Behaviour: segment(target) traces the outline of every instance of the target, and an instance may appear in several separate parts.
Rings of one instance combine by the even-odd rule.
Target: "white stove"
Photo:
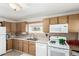
[[[62,45],[50,43],[48,43],[48,46],[53,47],[55,47],[65,49],[69,49],[69,45]]]
[[[62,39],[66,40],[66,37],[64,37],[52,36],[51,38],[50,36],[50,41],[48,43],[48,56],[69,56],[69,46],[65,41],[65,45],[64,43],[63,45],[59,43],[59,38],[64,38]]]

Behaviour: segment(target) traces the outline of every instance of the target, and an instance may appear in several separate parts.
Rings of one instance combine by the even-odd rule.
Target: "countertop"
[[[47,44],[49,42],[46,40],[28,40],[28,38],[26,37],[11,37],[13,38],[8,38],[8,40],[11,39],[23,40],[25,40],[34,42],[39,43],[43,43]]]

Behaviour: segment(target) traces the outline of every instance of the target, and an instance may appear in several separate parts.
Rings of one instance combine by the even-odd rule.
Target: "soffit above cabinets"
[[[77,3],[28,3],[22,4],[24,3],[21,4],[23,9],[19,11],[15,11],[10,7],[8,3],[0,3],[0,17],[3,17],[9,19],[18,20],[16,21],[23,19],[35,18],[39,17],[43,17],[52,15],[53,16],[54,15],[68,13],[75,12],[79,10],[78,6],[79,8],[79,4]]]

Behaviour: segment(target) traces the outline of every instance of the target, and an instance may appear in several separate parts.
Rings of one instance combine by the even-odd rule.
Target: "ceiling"
[[[8,3],[0,3],[0,17],[4,17],[5,18],[17,20],[26,19],[40,17],[48,16],[52,15],[53,17],[53,15],[67,13],[72,12],[79,11],[79,4],[77,3],[27,3],[23,4],[22,2],[23,9],[20,11],[15,11],[10,7]]]

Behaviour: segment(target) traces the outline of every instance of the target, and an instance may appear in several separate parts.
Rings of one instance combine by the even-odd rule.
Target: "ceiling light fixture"
[[[22,6],[20,4],[16,3],[9,3],[9,5],[14,11],[18,11],[22,10]]]

